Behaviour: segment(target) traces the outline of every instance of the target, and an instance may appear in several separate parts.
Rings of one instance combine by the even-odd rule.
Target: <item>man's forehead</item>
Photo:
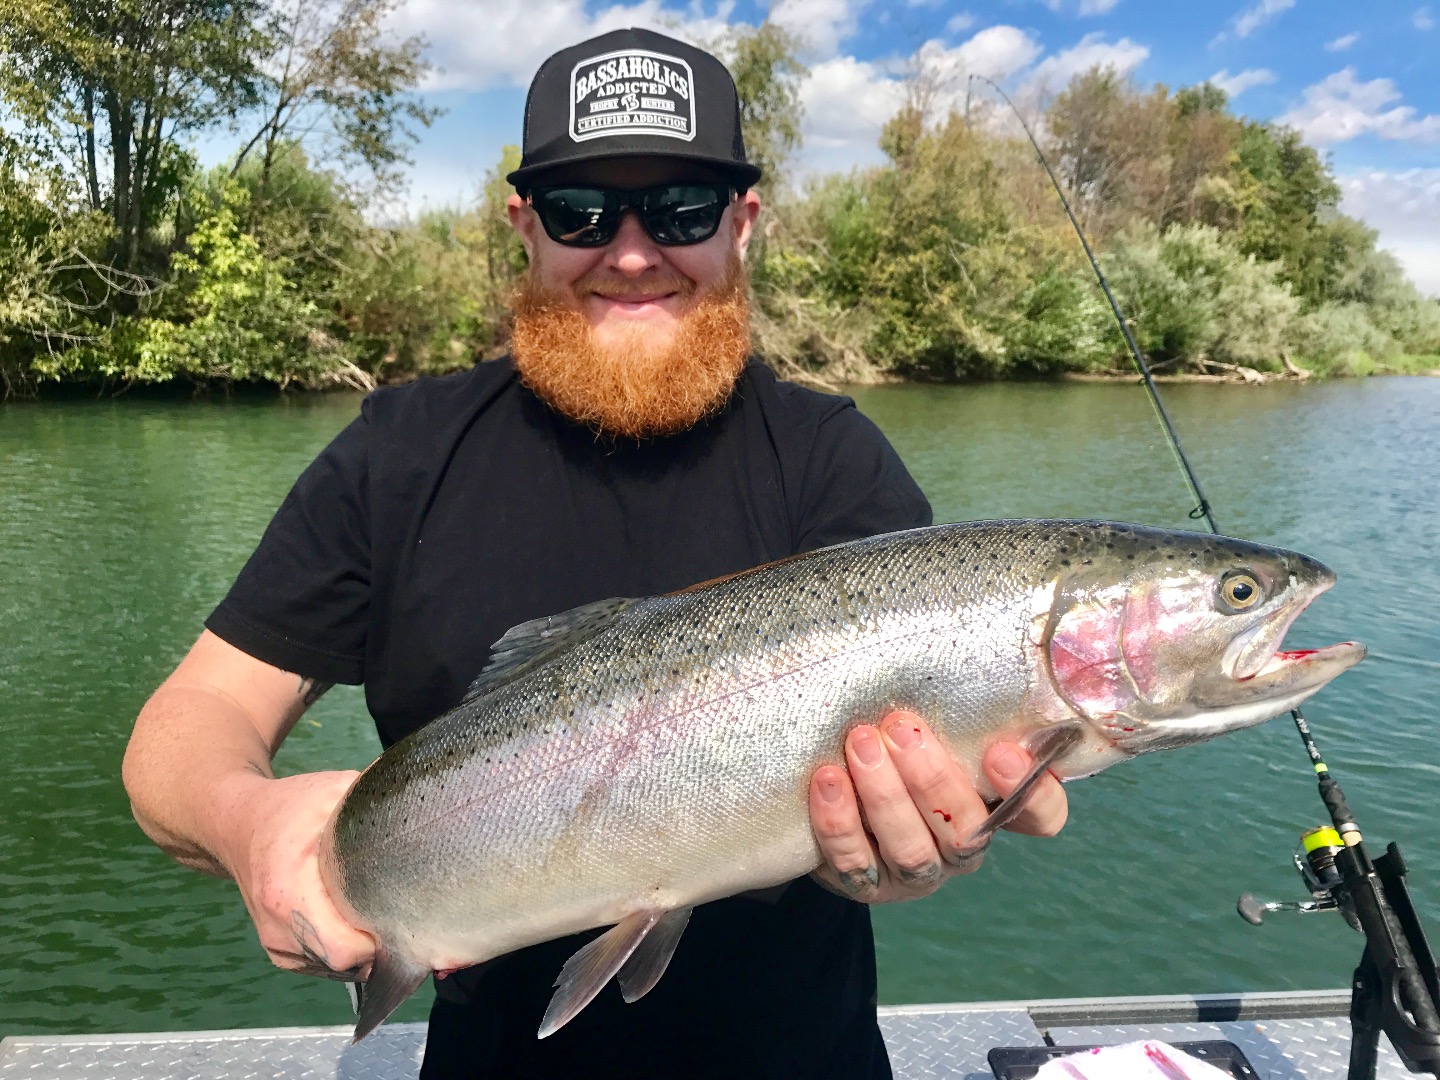
[[[719,171],[691,160],[656,156],[642,156],[591,160],[558,166],[533,178],[530,186],[543,187],[561,185],[588,185],[628,189],[675,182],[715,184],[726,183],[726,179]]]

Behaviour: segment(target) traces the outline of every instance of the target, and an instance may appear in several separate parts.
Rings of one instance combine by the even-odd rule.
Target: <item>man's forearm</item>
[[[272,751],[240,705],[224,694],[207,688],[168,684],[154,694],[140,714],[125,755],[122,775],[137,823],[156,844],[183,864],[218,876],[233,877],[231,861],[246,825],[245,809],[273,777],[270,764]]]

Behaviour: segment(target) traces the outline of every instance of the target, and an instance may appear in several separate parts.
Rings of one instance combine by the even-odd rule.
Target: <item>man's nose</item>
[[[658,245],[652,240],[642,225],[638,215],[634,210],[628,208],[622,212],[618,231],[606,250],[606,261],[613,268],[628,276],[638,276],[655,269],[661,264],[663,257]]]

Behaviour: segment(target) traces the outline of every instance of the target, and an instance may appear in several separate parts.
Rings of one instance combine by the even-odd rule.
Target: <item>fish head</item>
[[[1125,755],[1181,746],[1254,725],[1294,707],[1365,656],[1364,646],[1348,641],[1321,649],[1281,650],[1283,639],[1302,609],[1335,583],[1335,575],[1321,563],[1303,554],[1223,537],[1119,525],[1101,527],[1092,537],[1075,539],[1055,577],[1057,583],[1042,646],[1055,691]]]

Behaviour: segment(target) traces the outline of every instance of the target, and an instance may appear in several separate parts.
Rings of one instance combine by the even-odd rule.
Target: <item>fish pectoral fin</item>
[[[605,933],[587,944],[570,957],[555,980],[556,990],[548,1006],[536,1038],[544,1038],[558,1030],[576,1016],[622,968],[644,939],[667,912],[657,909],[643,909],[628,916]]]
[[[1001,801],[970,835],[966,842],[967,846],[974,846],[988,841],[994,833],[1016,818],[1022,810],[1025,798],[1036,783],[1058,759],[1075,746],[1083,736],[1084,730],[1081,722],[1075,721],[1045,728],[1026,740],[1027,748],[1035,757],[1035,762],[1010,795]]]
[[[429,968],[405,956],[391,952],[382,939],[378,944],[369,979],[363,984],[363,990],[352,998],[357,1007],[358,1019],[353,1039],[357,1043],[377,1027],[405,1000],[416,990],[430,973]]]
[[[623,998],[628,1004],[637,1001],[652,989],[664,974],[692,912],[692,907],[682,907],[663,913],[618,971],[617,980],[621,988]]]

